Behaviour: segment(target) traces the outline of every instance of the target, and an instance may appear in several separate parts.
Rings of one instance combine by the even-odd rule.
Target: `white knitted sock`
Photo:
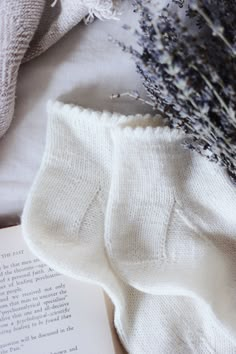
[[[232,243],[236,233],[235,213],[236,207],[236,190],[229,180],[226,173],[197,154],[184,150],[181,144],[183,135],[168,128],[135,128],[125,127],[113,129],[114,150],[112,179],[106,215],[106,234],[105,239],[107,251],[113,268],[125,282],[138,289],[149,293],[188,296],[210,305],[228,328],[235,330],[236,320],[232,311],[236,304],[235,298],[236,284],[236,265],[234,248],[229,256],[229,244],[234,247],[236,243]]]
[[[101,113],[71,105],[65,105],[59,102],[49,103],[48,110],[49,118],[45,152],[39,172],[33,185],[24,209],[22,222],[25,238],[31,249],[42,259],[53,267],[58,269],[62,263],[62,268],[73,273],[77,272],[82,277],[100,281],[103,268],[100,266],[106,257],[104,250],[104,217],[110,182],[112,158],[112,143],[110,132],[112,127],[125,122],[140,119],[140,115],[126,117],[122,115],[105,112]],[[143,119],[148,121],[151,116],[147,114]],[[71,249],[72,242],[76,243],[75,247]]]
[[[213,353],[222,354],[235,352],[235,346],[225,334],[224,328],[212,312],[211,308],[201,301],[180,296],[151,295],[137,290],[121,280],[116,269],[111,267],[105,251],[104,236],[104,210],[109,189],[112,164],[112,144],[110,133],[118,124],[145,125],[149,124],[149,116],[126,117],[115,114],[94,112],[77,107],[58,103],[49,104],[49,118],[46,148],[41,167],[27,199],[22,219],[22,228],[25,239],[32,251],[46,263],[61,273],[98,284],[108,293],[115,306],[115,324],[119,335],[128,352],[132,354],[153,354],[157,351],[163,354]],[[118,175],[116,158],[113,164],[115,168],[114,174]],[[127,149],[127,156],[123,163],[129,163],[129,149]],[[159,129],[164,139],[166,129]],[[139,153],[134,159],[140,158],[141,163],[143,156]],[[139,143],[146,145],[144,137]],[[117,144],[115,144],[115,157],[117,154]],[[120,227],[125,220],[120,219]],[[138,172],[134,170],[134,178]],[[187,159],[186,164],[192,162]],[[136,270],[140,271],[139,265]]]

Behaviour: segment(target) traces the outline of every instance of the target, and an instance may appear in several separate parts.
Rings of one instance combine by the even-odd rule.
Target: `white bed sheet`
[[[19,75],[17,91],[16,107],[14,120],[8,132],[0,142],[0,225],[4,226],[15,222],[21,214],[26,197],[35,175],[39,167],[44,148],[47,117],[46,112],[46,106],[48,99],[58,98],[66,102],[74,103],[99,110],[104,109],[129,114],[150,111],[150,108],[128,98],[112,101],[109,97],[111,93],[123,92],[129,90],[137,89],[144,95],[139,76],[136,72],[134,63],[128,54],[124,53],[107,39],[109,34],[116,38],[127,41],[128,37],[133,38],[122,27],[123,23],[135,26],[137,15],[133,14],[130,2],[125,2],[122,9],[123,13],[120,21],[110,21],[102,22],[98,20],[87,26],[80,24],[59,42],[38,58],[22,66]]]

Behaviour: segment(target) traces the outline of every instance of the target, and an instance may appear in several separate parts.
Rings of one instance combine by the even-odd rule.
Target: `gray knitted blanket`
[[[9,127],[14,114],[15,98],[15,93],[19,68],[22,63],[32,59],[39,55],[55,43],[71,29],[83,19],[88,23],[95,17],[102,19],[108,19],[117,17],[116,5],[116,1],[108,0],[32,0],[1,0],[0,3],[0,138],[3,136]]]

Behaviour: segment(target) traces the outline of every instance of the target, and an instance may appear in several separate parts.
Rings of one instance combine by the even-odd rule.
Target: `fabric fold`
[[[119,9],[118,1],[106,0],[95,1],[95,0],[86,1],[82,0],[59,0],[55,2],[47,0],[23,0],[19,1],[9,0],[1,0],[0,5],[0,138],[5,134],[10,125],[14,115],[15,99],[15,94],[19,69],[21,64],[33,59],[41,54],[63,37],[69,31],[85,18],[87,23],[92,21],[96,17],[100,19],[118,19]]]

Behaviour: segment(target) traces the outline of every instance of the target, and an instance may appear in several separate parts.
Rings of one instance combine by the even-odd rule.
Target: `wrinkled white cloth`
[[[236,353],[236,321],[235,310],[236,288],[236,225],[235,221],[236,191],[224,170],[204,159],[200,155],[184,150],[181,146],[182,134],[161,126],[158,118],[149,115],[123,116],[115,113],[99,112],[57,102],[49,105],[49,118],[45,152],[39,172],[28,196],[22,218],[23,234],[28,245],[39,258],[58,271],[78,279],[95,283],[103,287],[115,304],[115,324],[119,335],[128,352],[136,354],[156,353],[157,349],[161,354],[178,353]]]
[[[13,117],[15,104],[15,96],[18,73],[20,65],[24,62],[34,58],[46,50],[55,43],[84,18],[87,16],[87,22],[95,17],[102,19],[106,19],[117,18],[118,9],[117,2],[112,3],[112,0],[92,0],[88,1],[82,0],[58,0],[54,3],[49,0],[23,0],[19,1],[11,0],[1,0],[0,5],[0,138],[5,134],[11,123]]]

